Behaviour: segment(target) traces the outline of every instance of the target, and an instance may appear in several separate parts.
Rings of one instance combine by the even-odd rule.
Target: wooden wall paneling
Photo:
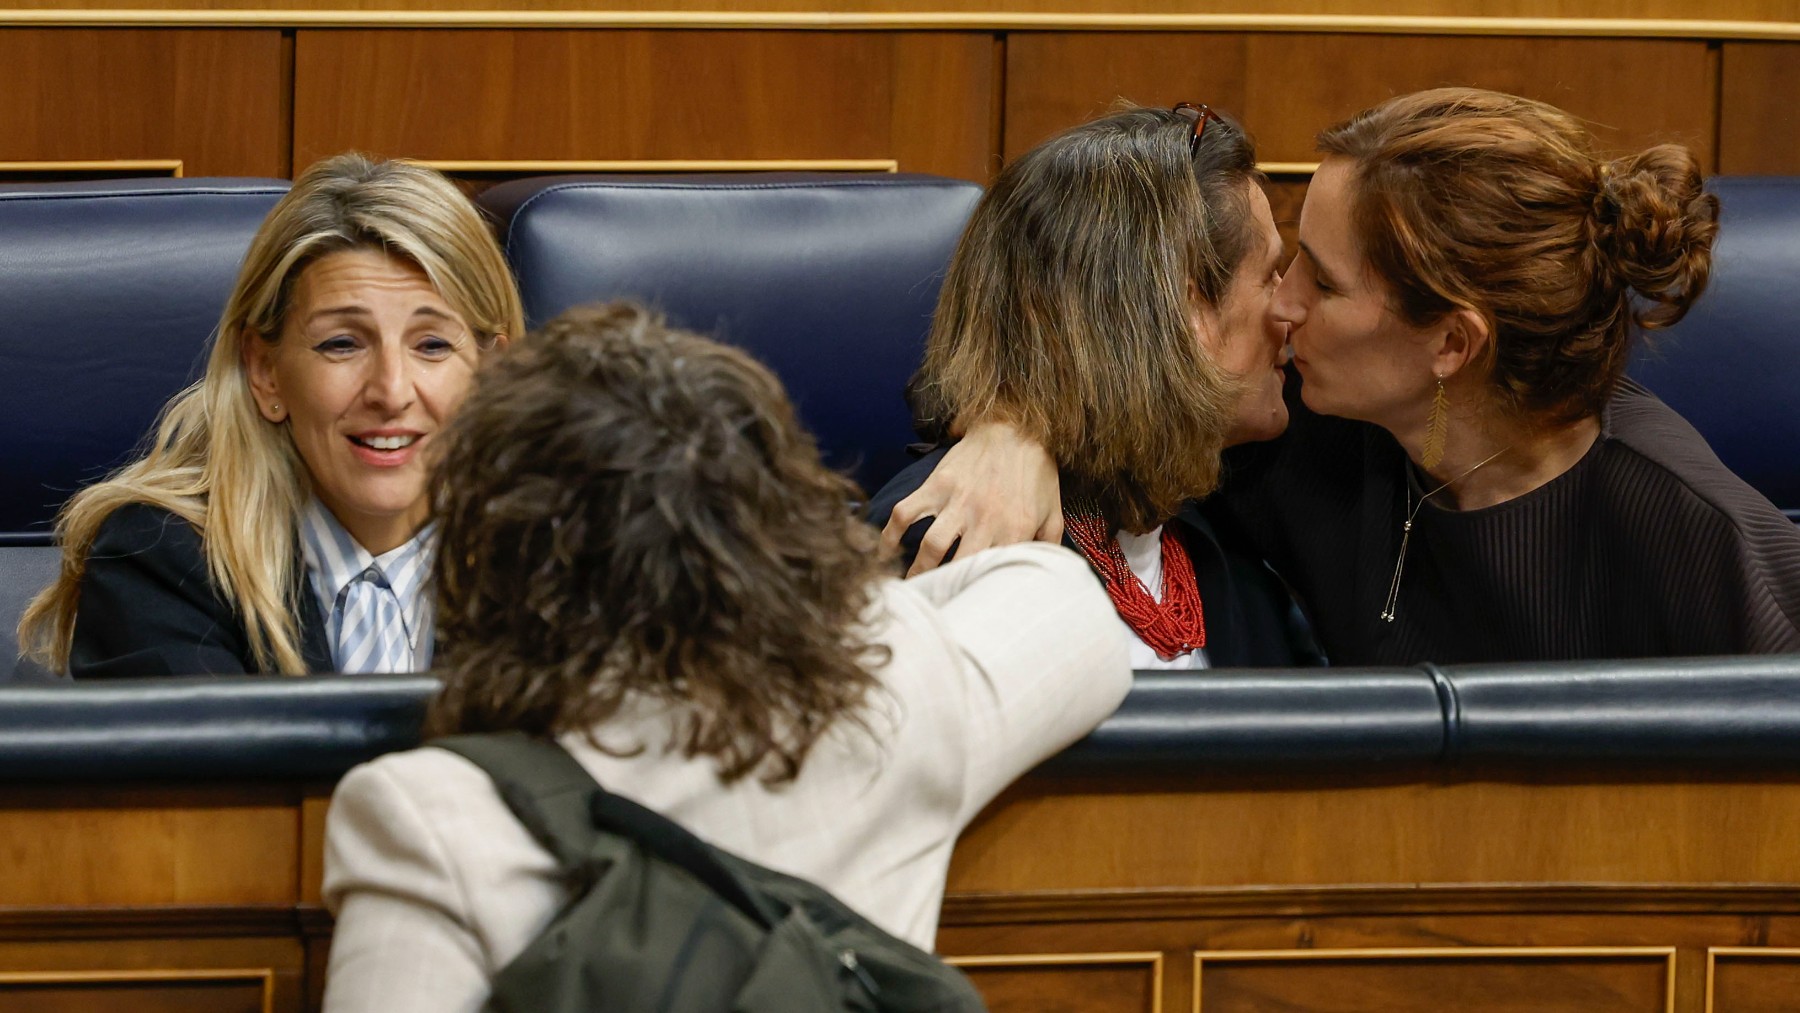
[[[1800,1003],[1800,948],[1718,947],[1707,950],[1706,991],[1706,1013],[1791,1013]]]
[[[65,790],[10,788],[0,792],[0,907],[125,905],[294,904],[299,880],[299,829],[296,810],[286,792],[275,788],[200,788],[165,791],[98,787],[84,788],[76,799]]]
[[[1702,6],[1690,0],[1078,0],[754,0],[608,0],[606,11],[735,11],[857,14],[867,12],[988,12],[1124,14],[1221,15],[1250,20],[1269,17],[1322,16],[1341,18],[1377,17],[1579,19],[1708,19],[1783,22],[1794,20],[1792,0],[1710,0]],[[243,10],[356,11],[584,11],[602,7],[593,0],[233,0],[229,7]],[[22,0],[9,6],[27,9],[62,10],[137,8],[155,10],[210,8],[216,5],[200,0]]]
[[[1182,101],[1206,103],[1235,116],[1242,116],[1246,103],[1246,38],[1240,34],[1151,33],[1018,33],[1008,37],[1003,155],[1010,161],[1053,134],[1113,110],[1119,101],[1166,107]]]
[[[1075,953],[1056,954],[984,955],[954,956],[948,961],[963,970],[978,987],[992,1013],[1160,1013],[1164,1009],[1163,992],[1165,956],[1162,952],[1115,953]]]
[[[1712,163],[1716,83],[1705,42],[1685,40],[1443,37],[1325,34],[1092,33],[1025,34],[1009,39],[1006,152],[1011,158],[1050,134],[1105,112],[1121,96],[1143,104],[1165,105],[1180,100],[1208,102],[1238,116],[1258,142],[1259,158],[1274,162],[1315,161],[1314,137],[1322,129],[1398,93],[1451,84],[1473,85],[1514,92],[1560,105],[1591,122],[1605,148],[1622,152],[1673,139],[1693,145],[1707,165]]]
[[[1273,161],[1316,160],[1314,139],[1318,131],[1397,94],[1447,85],[1468,85],[1507,91],[1557,105],[1586,120],[1604,149],[1615,154],[1675,140],[1692,146],[1705,165],[1712,165],[1717,84],[1705,43],[1699,40],[1431,37],[1260,33],[1246,36],[1246,63],[1251,80],[1242,114],[1258,140],[1260,158]]]
[[[93,161],[123,159],[181,160],[185,175],[285,176],[284,142],[290,127],[282,113],[281,33],[277,30],[0,28],[0,161]]]
[[[1546,771],[1492,771],[1493,780],[1413,781],[1407,773],[1284,776],[1252,773],[1203,783],[1139,781],[1126,785],[1053,778],[1030,778],[1006,792],[964,835],[952,861],[948,888],[954,893],[1097,889],[1531,883],[1715,884],[1795,882],[1794,841],[1800,841],[1800,783],[1749,780],[1573,782]]]
[[[378,31],[299,31],[296,42],[295,157],[297,166],[350,147],[429,160],[743,160],[900,158],[901,170],[978,173],[987,160],[992,48],[989,35],[834,32],[626,31]]]
[[[94,1013],[195,1010],[204,1013],[301,1013],[303,1000],[301,945],[292,938],[214,936],[193,938],[128,938],[0,942],[0,1009]]]
[[[1194,1006],[1197,1013],[1258,1013],[1273,1009],[1309,1010],[1313,1013],[1430,1013],[1451,1009],[1467,1013],[1674,1013],[1673,949],[1575,948],[1521,948],[1490,950],[1453,949],[1226,952],[1197,952]]]
[[[168,972],[157,974],[0,974],[0,1007],[12,1013],[268,1013],[274,1002],[273,977],[266,971],[235,971]]]
[[[891,150],[902,171],[918,171],[984,182],[998,169],[999,140],[996,129],[999,113],[1003,44],[993,35],[978,33],[935,34],[901,33],[893,38]],[[848,86],[851,82],[837,82],[836,87]]]
[[[1795,96],[1800,94],[1800,43],[1725,43],[1722,47],[1722,74],[1719,133],[1719,172],[1739,174],[1800,174],[1800,124],[1796,123]]]

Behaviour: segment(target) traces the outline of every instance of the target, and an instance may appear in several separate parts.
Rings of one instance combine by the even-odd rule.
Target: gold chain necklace
[[[1429,499],[1512,449],[1509,445],[1420,497],[1416,505],[1412,501],[1410,483],[1407,483],[1407,495],[1408,513],[1402,527],[1402,538],[1390,587],[1380,619],[1391,624],[1396,618],[1397,600],[1414,520]],[[1403,480],[1405,465],[1403,461]]]

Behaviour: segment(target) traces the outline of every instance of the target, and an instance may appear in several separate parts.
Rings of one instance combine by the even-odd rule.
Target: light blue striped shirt
[[[414,672],[428,670],[433,654],[434,605],[425,589],[435,549],[435,524],[428,524],[404,544],[379,556],[372,555],[349,534],[326,507],[315,496],[302,511],[300,522],[301,548],[310,583],[321,605],[335,669],[341,672],[352,670],[350,663],[374,651],[374,658],[356,665],[356,670],[380,672]],[[403,625],[403,648],[385,652],[365,642],[379,637],[373,630],[345,628],[345,600],[352,584],[373,568],[379,594],[391,597]]]

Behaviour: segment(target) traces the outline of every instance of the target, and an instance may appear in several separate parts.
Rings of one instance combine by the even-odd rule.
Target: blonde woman
[[[253,241],[220,321],[204,376],[166,407],[147,455],[73,498],[57,520],[64,561],[59,579],[33,602],[20,624],[20,639],[35,660],[76,677],[312,671],[414,671],[429,666],[434,626],[425,582],[432,546],[426,478],[438,435],[461,404],[481,359],[523,331],[522,307],[500,251],[475,209],[445,178],[423,167],[345,154],[312,165],[271,212]]]

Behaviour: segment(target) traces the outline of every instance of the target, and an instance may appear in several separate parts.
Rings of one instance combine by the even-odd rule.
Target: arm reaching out
[[[962,558],[989,547],[1033,540],[1059,542],[1063,528],[1057,465],[1043,447],[1004,422],[979,422],[952,448],[922,486],[895,506],[882,533],[883,551],[891,555],[899,552],[901,536],[915,523],[924,517],[935,517],[923,539],[908,576],[925,572],[941,564],[954,545]]]

